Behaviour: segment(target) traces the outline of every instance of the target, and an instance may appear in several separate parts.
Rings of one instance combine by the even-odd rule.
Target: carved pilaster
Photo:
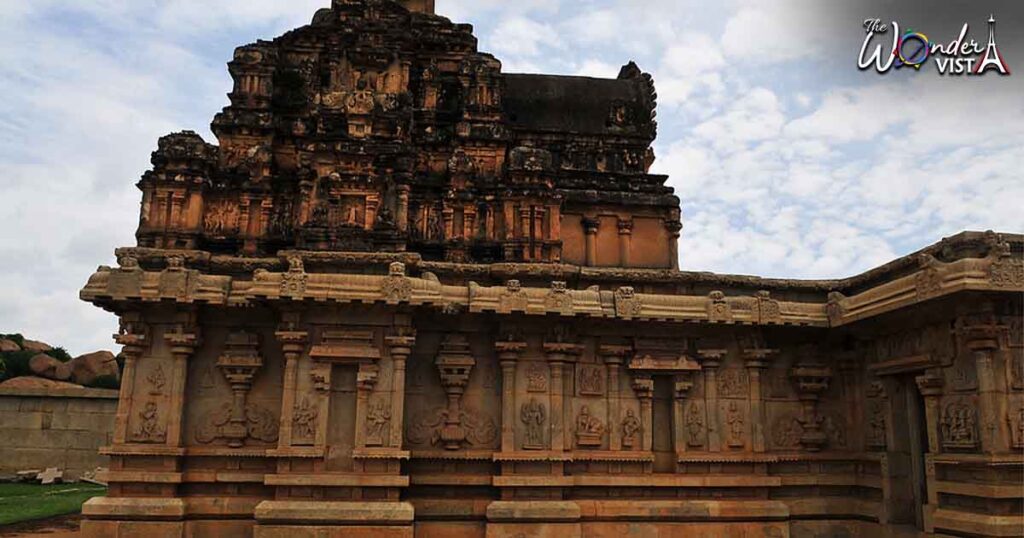
[[[762,372],[769,367],[771,357],[779,352],[778,350],[754,348],[743,350],[745,365],[748,371],[749,385],[750,417],[752,443],[754,452],[762,452],[766,451],[765,428],[766,419],[764,411],[762,380]]]
[[[678,373],[674,377],[674,389],[673,393],[674,399],[673,420],[674,442],[675,453],[680,454],[686,452],[687,448],[686,421],[685,414],[687,401],[694,386],[693,372]]]
[[[301,404],[297,403],[300,399],[298,395],[298,366],[299,360],[306,348],[309,338],[308,332],[296,329],[299,313],[285,313],[283,322],[275,334],[276,339],[281,346],[285,361],[285,367],[282,391],[281,421],[279,440],[279,448],[286,448],[296,444],[310,444],[315,440],[307,435],[300,435],[301,439],[295,439],[293,428],[293,423],[296,419],[296,413],[302,414],[310,404],[307,396]],[[300,422],[305,423],[305,418],[300,416]],[[304,433],[310,433],[306,425]]]
[[[630,267],[631,255],[631,243],[633,228],[633,221],[629,219],[618,220],[620,265],[626,267]]]
[[[707,434],[708,444],[707,449],[712,452],[717,452],[721,450],[721,445],[719,411],[717,388],[718,384],[717,377],[717,371],[728,352],[724,349],[707,349],[698,351],[704,379],[705,408],[707,415]]]
[[[652,449],[653,443],[653,434],[652,430],[653,414],[652,402],[653,404],[654,384],[653,378],[649,373],[637,372],[633,372],[632,387],[636,395],[640,402],[641,442],[641,446],[636,448],[642,451],[648,451]]]
[[[516,409],[515,404],[515,377],[517,361],[521,352],[526,346],[525,342],[502,341],[495,344],[502,373],[502,429],[501,448],[502,452],[512,452],[516,450],[515,439]]]
[[[355,444],[357,449],[361,449],[367,447],[367,440],[366,429],[363,425],[371,414],[370,405],[369,401],[379,376],[379,366],[375,363],[361,363],[358,368],[356,381],[357,391],[357,409],[356,413],[357,421],[357,426],[355,430]]]
[[[565,435],[565,425],[573,422],[567,416],[567,410],[564,404],[565,381],[564,372],[567,363],[575,362],[578,355],[582,350],[582,346],[575,344],[559,342],[544,343],[544,349],[551,373],[550,392],[550,416],[549,425],[551,429],[551,451],[560,451],[571,448],[569,441]]]
[[[116,343],[122,346],[122,355],[125,361],[120,389],[118,406],[115,421],[113,444],[118,445],[127,443],[129,417],[134,399],[134,389],[136,381],[137,363],[149,345],[147,330],[138,314],[124,314],[121,319],[119,333],[112,336]]]
[[[1010,445],[1006,425],[1002,419],[1005,415],[1005,395],[998,387],[994,365],[994,356],[999,347],[999,337],[1004,328],[994,323],[986,322],[968,325],[960,327],[960,333],[975,362],[978,382],[978,424],[982,452],[991,454],[1006,451]]]
[[[182,446],[183,437],[182,430],[184,419],[186,381],[188,369],[188,360],[194,353],[199,344],[198,328],[194,326],[193,313],[183,313],[185,320],[177,325],[174,330],[163,335],[169,347],[173,358],[173,365],[171,373],[171,381],[167,430],[167,443],[171,446]]]
[[[934,458],[940,451],[938,432],[938,424],[940,420],[940,400],[943,392],[944,378],[939,374],[930,372],[915,378],[916,383],[925,403],[925,425],[927,433],[928,445],[926,451],[925,474],[928,504],[933,508],[938,506],[938,491],[937,487]]]
[[[595,218],[585,217],[582,221],[585,237],[585,266],[596,266],[597,244],[597,236],[600,224],[600,220]]]
[[[391,414],[393,427],[391,429],[389,446],[395,449],[402,448],[402,433],[404,426],[404,403],[407,360],[415,343],[415,337],[409,329],[408,334],[386,338],[385,342],[388,347],[392,363],[392,381]]]
[[[621,426],[626,418],[622,416],[621,405],[622,396],[620,392],[621,380],[620,380],[622,365],[627,354],[632,353],[632,348],[628,346],[612,345],[601,345],[599,353],[607,367],[608,373],[607,393],[608,403],[608,421],[610,432],[610,448],[613,452],[623,449],[623,432]],[[631,446],[627,448],[635,448]]]
[[[831,370],[827,367],[813,364],[794,366],[790,375],[801,403],[801,416],[798,420],[803,429],[800,439],[800,444],[808,451],[820,451],[828,442],[828,436],[822,428],[823,417],[820,415],[818,407],[820,397],[827,389],[832,376]]]

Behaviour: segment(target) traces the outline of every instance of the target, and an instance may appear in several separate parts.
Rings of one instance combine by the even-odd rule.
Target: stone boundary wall
[[[111,443],[119,392],[115,390],[80,388],[41,389],[20,389],[0,388],[0,474],[12,474],[22,470],[56,467],[62,469],[67,477],[77,477],[98,467],[108,467],[109,457],[99,455],[99,448]]]

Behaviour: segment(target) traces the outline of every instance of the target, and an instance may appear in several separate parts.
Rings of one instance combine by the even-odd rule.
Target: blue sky
[[[684,227],[680,248],[682,269],[799,278],[826,278],[851,276],[965,229],[1024,232],[1024,185],[1019,174],[1024,156],[1023,46],[1009,41],[1023,35],[1018,14],[998,16],[1012,77],[942,78],[932,71],[881,75],[856,70],[864,17],[889,17],[874,6],[853,10],[848,3],[802,0],[696,2],[688,0],[437,0],[438,13],[475,26],[482,50],[496,54],[507,72],[545,72],[612,77],[631,58],[654,76],[660,98],[656,172],[665,173],[683,201]],[[0,332],[17,331],[82,352],[113,347],[114,317],[77,300],[77,292],[98,264],[113,264],[113,248],[133,244],[140,196],[135,186],[161,134],[191,128],[212,141],[208,126],[231,87],[225,64],[236,45],[274,37],[306,22],[328,0],[93,0],[75,5],[54,0],[0,0],[0,179],[5,193],[0,205]],[[951,37],[964,21],[981,40],[990,5],[965,3],[937,32]],[[914,12],[898,14],[913,23]]]

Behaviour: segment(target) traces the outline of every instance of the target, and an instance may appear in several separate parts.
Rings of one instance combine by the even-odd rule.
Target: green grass
[[[77,484],[49,485],[45,486],[34,484],[0,484],[0,526],[21,522],[78,513],[86,500],[106,494],[106,488],[91,484],[81,483]]]

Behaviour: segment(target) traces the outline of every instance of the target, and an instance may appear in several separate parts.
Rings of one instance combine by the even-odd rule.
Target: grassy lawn
[[[64,515],[78,513],[83,503],[92,497],[104,495],[106,491],[104,487],[85,483],[43,486],[35,484],[0,484],[0,526],[19,522],[47,518]]]

